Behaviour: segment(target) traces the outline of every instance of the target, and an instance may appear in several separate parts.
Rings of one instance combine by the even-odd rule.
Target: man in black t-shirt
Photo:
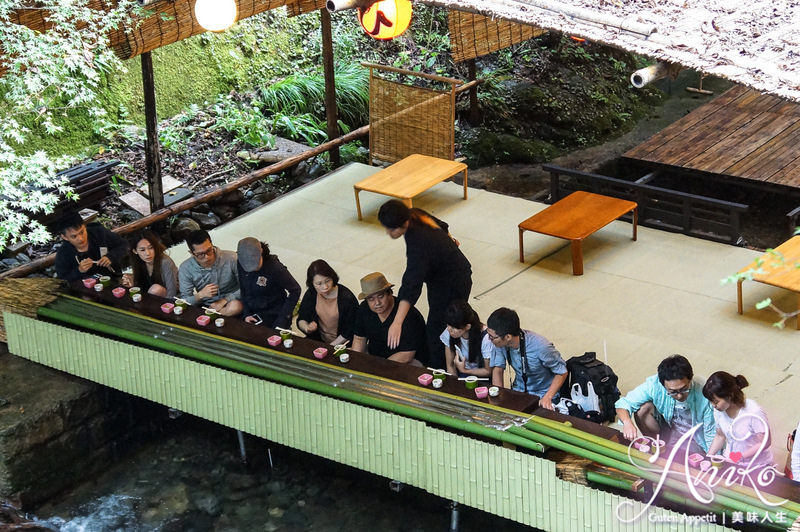
[[[57,228],[63,242],[56,253],[55,264],[57,278],[72,282],[97,274],[118,277],[122,275],[122,261],[128,251],[128,244],[123,238],[98,223],[86,224],[77,212],[70,212],[62,217],[58,223]]]
[[[423,317],[416,308],[412,306],[403,324],[400,340],[396,348],[390,349],[387,344],[389,327],[392,325],[397,309],[396,301],[392,291],[393,284],[389,283],[381,273],[375,271],[361,279],[361,292],[358,297],[362,302],[358,309],[354,331],[355,333],[352,348],[356,351],[364,352],[403,363],[412,363],[416,360],[423,363],[427,362],[425,323]]]

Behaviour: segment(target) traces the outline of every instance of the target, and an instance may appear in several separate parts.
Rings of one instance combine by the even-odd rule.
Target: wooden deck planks
[[[800,105],[771,95],[762,95],[753,89],[737,86],[669,126],[643,143],[625,153],[623,157],[712,174],[724,175],[753,181],[800,188]]]

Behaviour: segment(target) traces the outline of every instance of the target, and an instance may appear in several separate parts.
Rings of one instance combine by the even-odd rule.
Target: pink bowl
[[[688,456],[688,462],[690,466],[694,467],[698,467],[698,465],[702,462],[704,458],[701,454],[697,453],[694,453]]]
[[[206,326],[211,320],[210,316],[205,315],[201,315],[196,318],[197,325]]]
[[[268,341],[269,345],[274,346],[278,346],[282,341],[281,337],[278,335],[274,335],[269,337],[267,341]]]
[[[475,388],[475,394],[477,398],[482,399],[486,398],[488,395],[488,387],[484,386],[479,387]]]
[[[315,349],[314,349],[313,353],[316,359],[323,359],[328,353],[328,349],[324,347],[319,347]]]
[[[171,313],[174,307],[174,303],[165,303],[161,305],[161,310],[165,313]]]
[[[433,380],[433,376],[430,374],[426,373],[421,375],[418,378],[419,383],[423,385],[424,386],[428,386],[431,382]]]
[[[97,278],[87,278],[82,280],[83,283],[85,287],[90,289],[94,287],[97,282]]]
[[[112,294],[116,297],[119,298],[123,297],[126,293],[126,289],[123,287],[117,287],[112,290]]]

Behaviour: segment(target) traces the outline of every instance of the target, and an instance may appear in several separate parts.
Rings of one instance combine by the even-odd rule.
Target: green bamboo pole
[[[524,437],[528,437],[544,445],[548,446],[586,458],[597,463],[615,468],[653,481],[658,482],[661,475],[641,469],[626,461],[621,461],[598,452],[586,449],[573,443],[566,442],[554,437],[536,432],[520,427],[510,427],[507,431]],[[765,508],[754,501],[742,501],[720,493],[715,493],[716,500],[719,504],[744,513],[753,512],[762,515],[775,512]],[[666,478],[663,486],[680,491],[685,491],[685,485],[675,480]],[[787,510],[786,515],[793,521],[799,516],[793,512]]]
[[[610,441],[595,435],[589,434],[562,423],[537,416],[533,418],[524,426],[539,433],[554,435],[567,442],[582,446],[581,441],[596,445],[608,451],[602,451],[605,455],[627,462],[627,456],[628,448],[618,443]],[[752,491],[739,484],[734,484],[730,486],[717,486],[716,493],[724,495],[739,500],[748,504],[763,505],[761,501],[751,495]],[[800,504],[794,501],[786,500],[780,507],[800,516]],[[640,459],[648,456],[634,450],[634,456]],[[592,445],[596,450],[601,451]]]
[[[368,396],[355,391],[348,390],[262,367],[240,362],[154,337],[44,307],[40,307],[38,312],[41,316],[61,321],[160,349],[249,375],[256,376],[284,384],[371,407],[392,412],[406,417],[444,426],[529,449],[540,453],[544,452],[544,447],[535,441],[506,432],[461,420],[415,407],[397,404],[387,400]]]
[[[586,477],[587,481],[601,484],[623,490],[635,492],[639,492],[642,490],[634,488],[635,481],[611,476],[592,471],[586,471]]]

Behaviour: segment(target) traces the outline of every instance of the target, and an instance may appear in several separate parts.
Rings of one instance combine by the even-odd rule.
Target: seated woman
[[[273,328],[290,328],[292,314],[301,292],[300,286],[288,270],[275,255],[270,254],[269,246],[252,237],[239,240],[237,251],[238,264],[237,266],[244,320],[249,323],[260,323]]]
[[[309,337],[333,345],[353,340],[355,319],[358,308],[358,302],[354,294],[346,287],[338,283],[339,279],[338,275],[326,261],[319,259],[312,262],[307,270],[307,290],[302,299],[297,318],[297,327]]]
[[[125,274],[122,279],[122,284],[126,287],[137,286],[147,293],[164,297],[175,297],[178,290],[178,270],[174,262],[165,252],[166,247],[153,232],[146,230],[133,236],[130,241],[132,274]]]
[[[722,454],[727,461],[740,464],[750,470],[775,465],[771,448],[771,439],[767,416],[763,410],[754,400],[746,399],[741,389],[749,385],[745,377],[739,375],[735,376],[723,371],[717,371],[709,377],[703,388],[703,394],[713,406],[716,425],[716,434],[708,450],[708,455]]]
[[[445,347],[445,358],[447,371],[453,375],[457,373],[461,377],[471,375],[482,377],[487,377],[491,376],[490,360],[493,347],[491,340],[486,333],[486,325],[482,324],[477,314],[465,300],[455,300],[450,303],[445,312],[446,329],[441,333],[440,338]]]

